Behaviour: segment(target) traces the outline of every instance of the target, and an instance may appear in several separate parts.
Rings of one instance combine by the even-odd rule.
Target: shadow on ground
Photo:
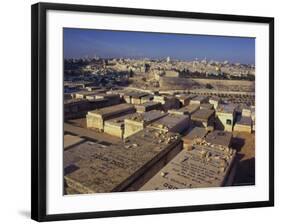
[[[236,175],[234,181],[234,185],[237,186],[250,185],[254,185],[255,183],[255,158],[245,159],[247,160],[240,160],[244,157],[242,156],[244,155],[238,154],[237,159],[237,166]]]
[[[17,212],[22,216],[26,218],[30,218],[31,216],[31,215],[30,211],[25,210],[21,210]]]

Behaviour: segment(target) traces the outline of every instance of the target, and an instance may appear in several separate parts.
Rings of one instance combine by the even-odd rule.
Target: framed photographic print
[[[138,215],[243,208],[274,206],[274,18],[262,17],[125,8],[44,3],[32,5],[32,219],[44,221]]]

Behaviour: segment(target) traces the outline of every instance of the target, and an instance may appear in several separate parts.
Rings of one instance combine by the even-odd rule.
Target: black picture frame
[[[32,28],[31,33],[32,39],[31,54],[32,64],[31,68],[32,76],[31,90],[32,100],[31,116],[32,126],[32,149],[31,162],[32,160],[31,171],[32,176],[31,185],[31,193],[32,197],[31,204],[31,218],[38,221],[46,221],[78,219],[124,216],[184,212],[214,210],[262,207],[274,206],[274,18],[266,17],[262,17],[201,13],[177,11],[170,11],[143,9],[95,6],[66,4],[43,3],[32,4],[32,13],[31,22]],[[249,22],[269,24],[269,115],[269,184],[269,201],[264,201],[203,205],[189,206],[167,207],[140,209],[107,211],[63,214],[54,214],[50,215],[46,214],[46,131],[47,125],[46,116],[46,55],[46,12],[49,10],[59,10],[81,12],[95,12],[116,14],[166,17],[173,18],[187,18],[211,20],[224,21]]]

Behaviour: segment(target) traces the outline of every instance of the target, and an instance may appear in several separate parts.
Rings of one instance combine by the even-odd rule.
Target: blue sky
[[[64,28],[64,58],[76,58],[88,56],[91,57],[96,56],[108,58],[109,57],[132,57],[165,58],[169,56],[173,59],[192,60],[196,58],[200,59],[215,60],[222,61],[227,60],[230,62],[238,63],[255,64],[255,38],[215,36],[180,34],[169,34],[157,33],[137,32],[117,31],[70,28]]]

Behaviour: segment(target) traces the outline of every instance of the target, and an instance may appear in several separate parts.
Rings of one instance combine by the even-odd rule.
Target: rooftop
[[[127,93],[124,95],[129,96],[135,98],[140,98],[148,95],[148,93],[140,92],[129,92],[131,93]]]
[[[213,104],[207,103],[202,103],[204,104],[200,104],[200,109],[213,109]]]
[[[137,105],[134,106],[137,107],[147,107],[157,105],[161,105],[161,103],[160,102],[148,101],[147,102]]]
[[[152,127],[161,128],[165,128],[170,129],[174,127],[179,124],[179,123],[184,122],[188,120],[188,116],[183,115],[179,115],[169,114],[168,115],[156,121],[152,124],[151,125]]]
[[[168,114],[161,111],[155,110],[151,110],[153,111],[150,111],[142,113],[136,113],[131,116],[127,118],[127,120],[131,120],[139,122],[148,122],[152,121],[161,117],[163,117],[167,115]]]
[[[136,113],[132,114],[129,114],[115,118],[107,120],[106,122],[105,120],[105,125],[109,125],[120,126],[120,127],[124,126],[124,120],[136,115]]]
[[[200,105],[198,104],[190,104],[190,105],[183,107],[179,109],[172,109],[168,111],[169,113],[174,114],[187,114],[185,115],[191,114],[197,110],[199,109]]]
[[[194,120],[208,120],[213,114],[214,116],[215,111],[214,110],[206,109],[201,109],[197,110],[193,115],[192,113],[191,119]]]
[[[125,104],[120,104],[103,108],[91,111],[88,112],[89,115],[94,115],[99,114],[97,115],[108,116],[117,113],[122,113],[124,111],[135,110],[134,106],[130,104],[127,104],[123,103]]]
[[[222,113],[232,113],[230,114],[234,113],[234,112],[236,108],[237,107],[233,104],[222,104],[217,108],[217,112]]]
[[[182,138],[184,140],[191,140],[197,138],[204,138],[206,135],[208,131],[204,128],[200,127],[194,127],[187,135]]]
[[[194,112],[200,108],[200,105],[196,104],[189,104],[191,105],[186,106],[186,108],[189,113],[193,113]]]

